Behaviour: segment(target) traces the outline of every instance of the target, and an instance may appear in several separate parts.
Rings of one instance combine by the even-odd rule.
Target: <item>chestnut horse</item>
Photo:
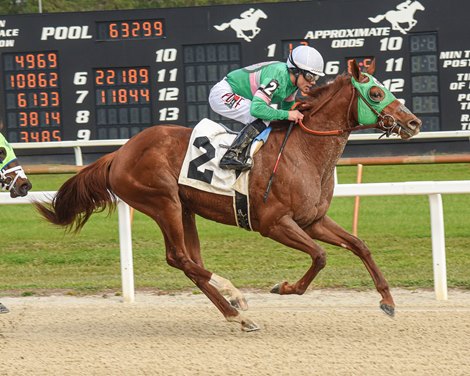
[[[16,157],[14,150],[2,134],[0,132],[0,185],[2,190],[9,191],[12,198],[19,197],[19,196],[24,197],[32,187],[32,185],[23,170]]]
[[[251,225],[255,231],[287,246],[304,252],[311,257],[311,266],[296,283],[283,282],[275,286],[271,292],[279,294],[303,294],[326,262],[325,252],[314,240],[318,240],[348,249],[360,258],[367,268],[382,299],[380,306],[389,315],[394,315],[394,302],[387,282],[373,259],[365,243],[342,228],[326,215],[333,195],[335,166],[343,151],[350,131],[362,128],[363,119],[372,118],[367,127],[376,127],[408,139],[419,132],[421,121],[414,115],[372,76],[375,66],[374,62],[366,73],[361,73],[356,63],[352,66],[352,75],[340,74],[334,81],[314,90],[300,107],[305,114],[303,127],[294,127],[286,145],[269,198],[265,203],[263,196],[288,125],[287,121],[276,122],[267,142],[255,156],[249,184]],[[101,158],[64,183],[55,196],[51,205],[36,203],[39,212],[49,222],[77,232],[82,228],[94,211],[113,207],[116,199],[110,192],[155,220],[163,233],[168,264],[183,271],[204,293],[228,320],[240,323],[243,331],[259,330],[257,325],[239,310],[247,310],[247,303],[240,291],[228,280],[205,269],[201,256],[195,214],[227,225],[236,225],[231,197],[206,192],[178,184],[178,178],[192,130],[179,126],[156,126],[147,129],[132,138],[118,150]]]

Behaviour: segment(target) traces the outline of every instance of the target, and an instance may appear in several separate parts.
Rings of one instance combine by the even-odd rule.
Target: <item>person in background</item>
[[[245,155],[245,150],[258,135],[274,120],[287,120],[297,122],[303,119],[303,114],[297,110],[290,109],[294,103],[298,90],[305,93],[311,90],[320,76],[324,76],[324,62],[322,56],[315,48],[302,45],[292,49],[286,62],[265,62],[232,71],[212,88],[209,95],[209,103],[213,111],[223,116],[240,122],[246,125],[237,136],[228,150],[222,158],[219,165],[223,169],[232,169],[242,171],[250,169],[251,164]],[[272,104],[279,105],[275,109]]]

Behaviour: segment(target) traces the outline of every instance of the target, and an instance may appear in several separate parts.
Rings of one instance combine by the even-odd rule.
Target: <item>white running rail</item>
[[[335,187],[334,196],[339,197],[372,196],[403,195],[425,195],[429,196],[430,211],[434,281],[435,296],[437,300],[448,300],[447,284],[445,242],[444,218],[441,194],[470,194],[470,180],[464,181],[432,181],[410,182],[351,184],[339,184]],[[135,298],[132,247],[130,212],[129,206],[119,199],[118,205],[121,270],[123,297],[125,302],[133,302]],[[27,197],[11,199],[8,192],[0,193],[0,204],[30,204],[32,200],[36,200],[48,202],[55,194],[54,190],[46,192],[30,192]]]
[[[38,149],[61,148],[73,148],[75,155],[75,162],[77,166],[83,166],[82,147],[94,147],[117,146],[121,146],[126,143],[129,139],[112,139],[108,140],[73,141],[48,142],[30,143],[10,143],[15,150],[20,149]],[[425,139],[448,138],[470,138],[470,131],[443,131],[439,132],[422,132],[412,138],[414,139]],[[364,141],[377,140],[381,134],[378,133],[373,133],[369,134],[351,134],[348,141]],[[387,140],[401,140],[397,137],[392,137]]]

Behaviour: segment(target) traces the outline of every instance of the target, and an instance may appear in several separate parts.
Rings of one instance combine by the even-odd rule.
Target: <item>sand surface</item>
[[[9,314],[0,314],[0,375],[9,375],[205,375],[377,375],[382,374],[405,375],[470,375],[470,291],[450,290],[448,301],[436,301],[432,291],[392,290],[398,308],[393,320],[379,310],[379,294],[374,291],[312,290],[301,296],[283,296],[254,292],[245,292],[250,308],[247,315],[262,327],[259,332],[243,333],[238,324],[227,322],[205,296],[192,294],[162,295],[138,292],[134,304],[123,303],[121,298],[96,296],[80,297],[60,296],[9,298],[4,296],[0,301],[11,310]]]

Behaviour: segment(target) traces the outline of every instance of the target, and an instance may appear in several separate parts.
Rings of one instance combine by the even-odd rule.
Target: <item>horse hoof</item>
[[[273,287],[270,291],[270,293],[276,294],[280,294],[280,290],[281,286],[279,283],[274,286]]]
[[[7,313],[9,313],[10,312],[6,306],[4,306],[1,302],[0,304],[0,314]]]
[[[256,331],[260,330],[260,328],[257,324],[250,320],[244,320],[243,322],[242,320],[241,327],[242,331],[249,332]]]
[[[238,299],[234,298],[229,300],[230,305],[238,310],[240,310],[244,311],[248,310],[248,306],[247,302],[245,298],[242,298]]]
[[[285,281],[284,282],[276,284],[271,290],[270,292],[272,293],[279,294],[287,294],[291,293],[289,288],[288,283],[289,282]]]
[[[394,317],[395,311],[394,307],[391,306],[387,304],[383,304],[383,302],[380,306],[380,307],[388,316],[393,317]]]

